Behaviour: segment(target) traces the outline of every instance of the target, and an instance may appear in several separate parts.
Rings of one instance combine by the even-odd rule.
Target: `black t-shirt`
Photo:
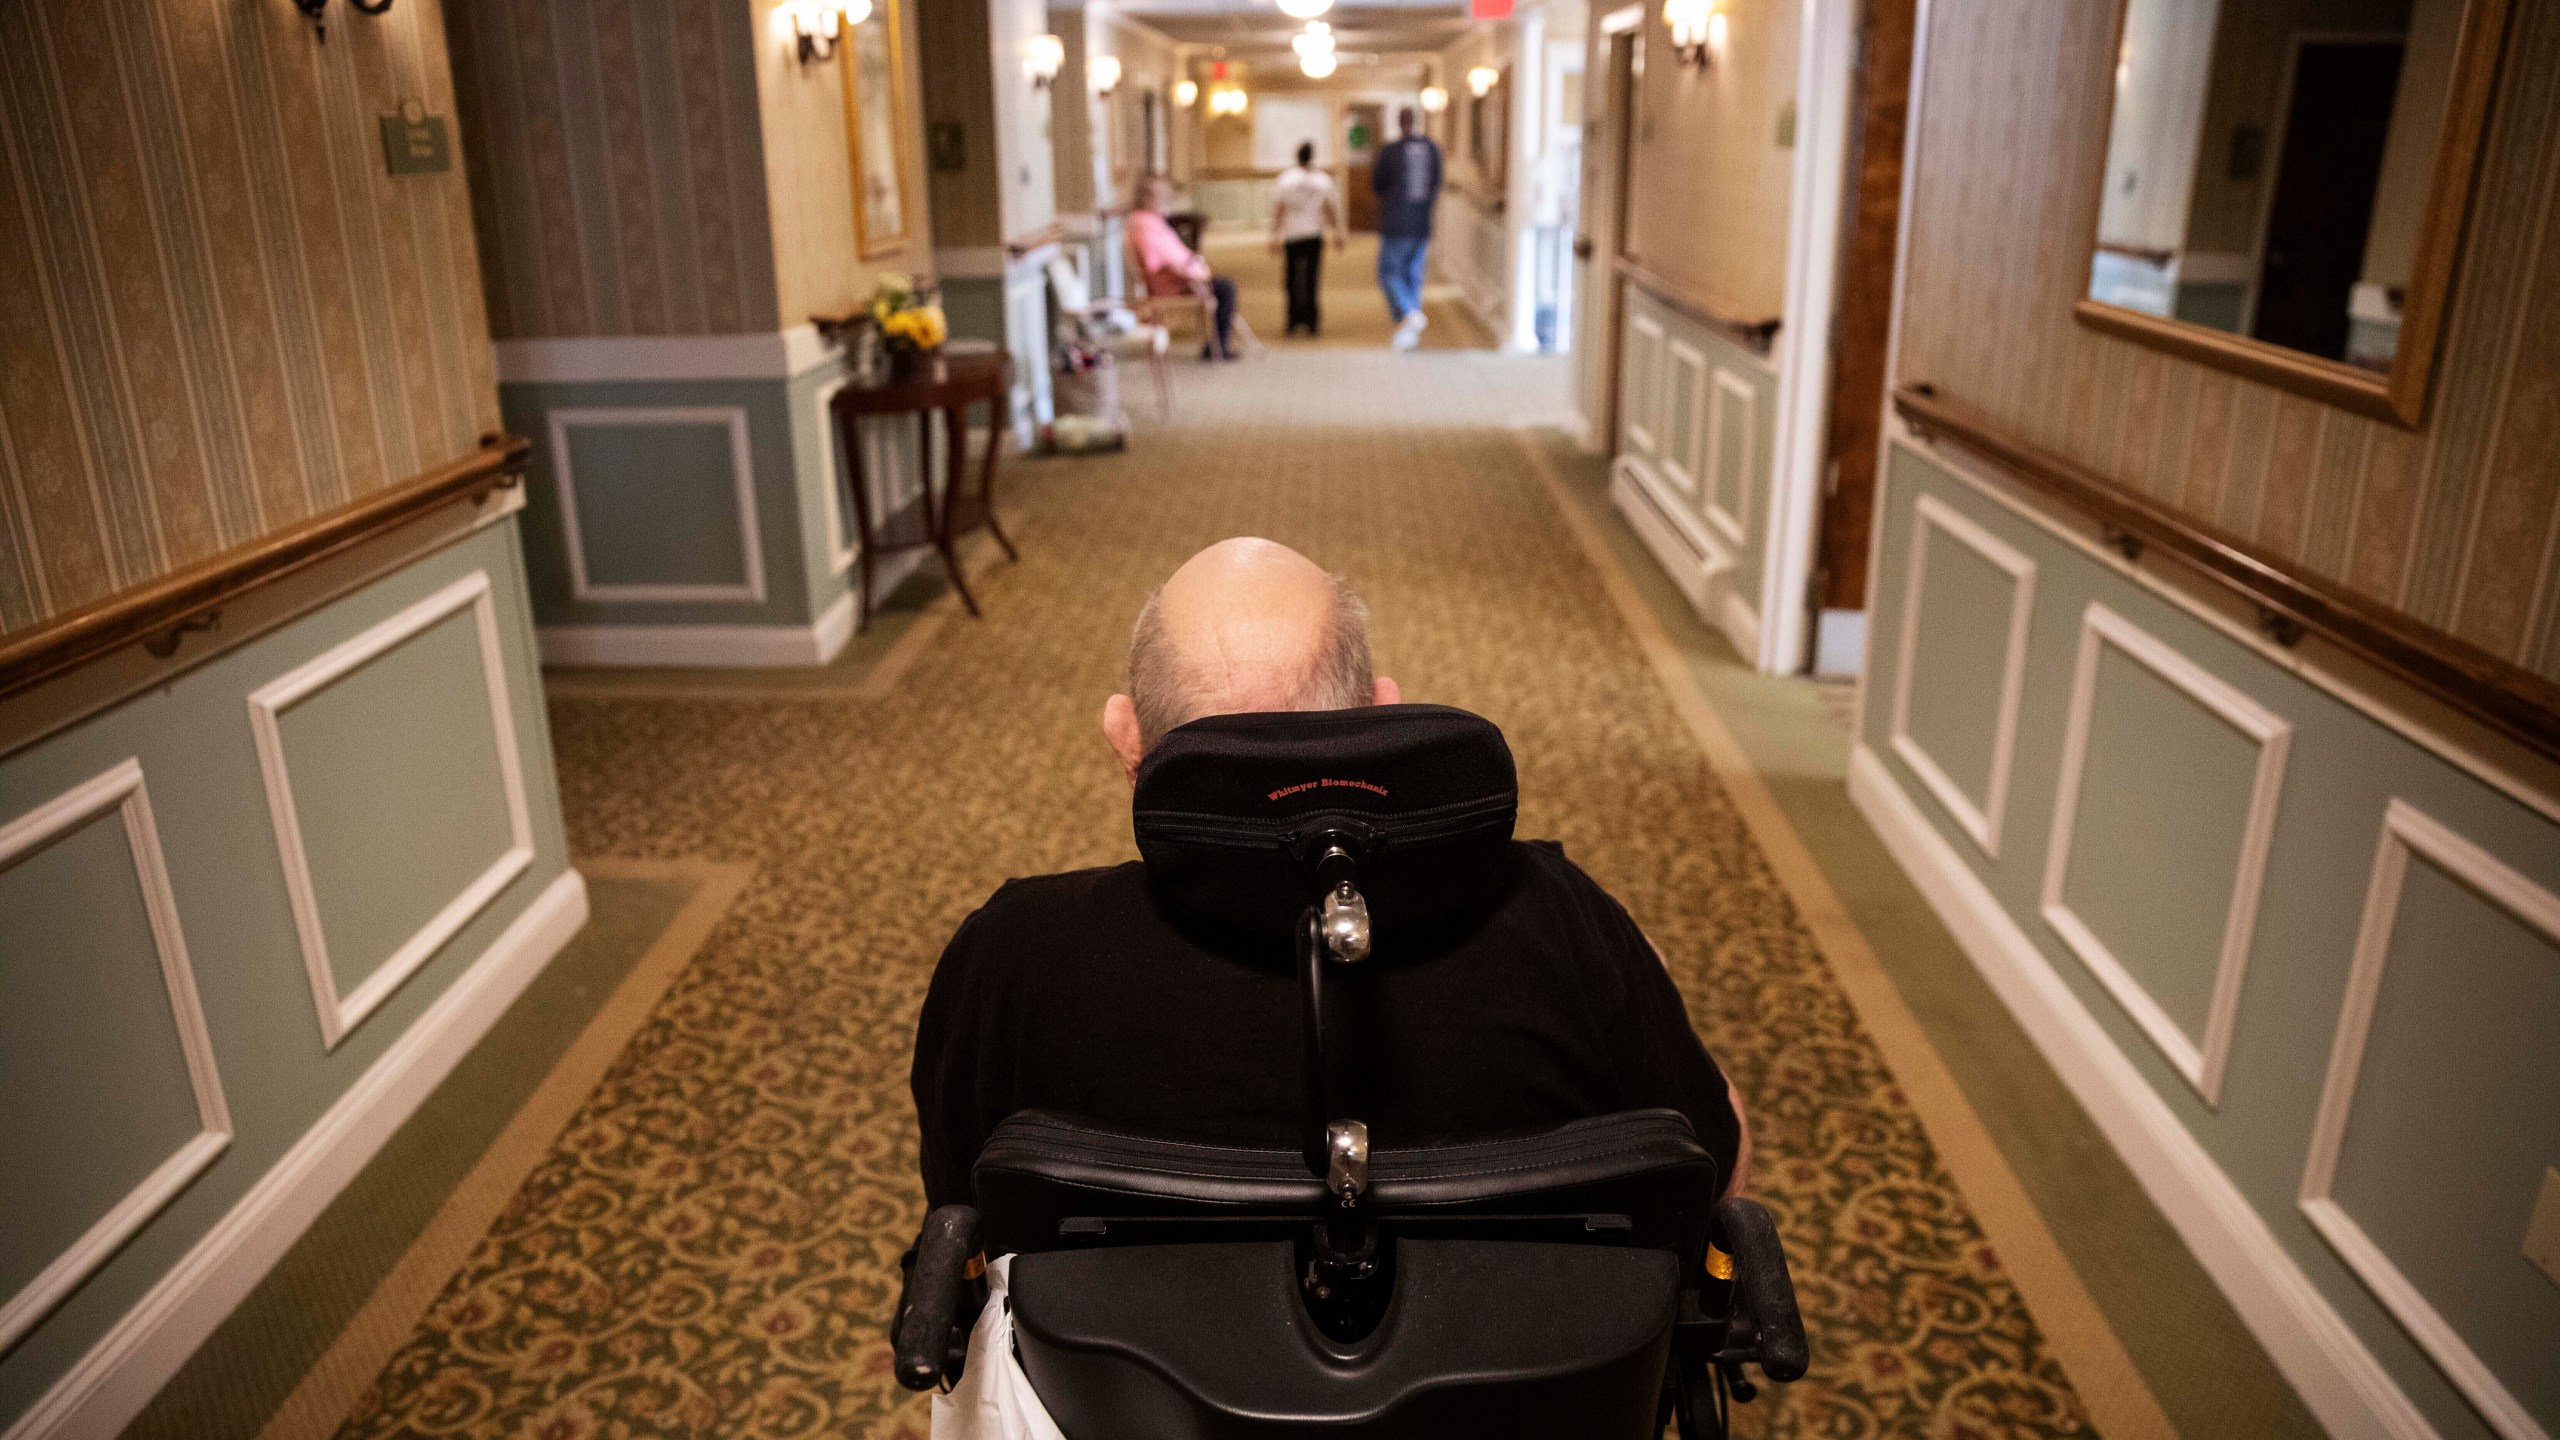
[[[992,1128],[1016,1110],[1039,1108],[1170,1138],[1295,1148],[1301,1123],[1303,1044],[1297,989],[1286,942],[1246,948],[1189,934],[1161,911],[1138,862],[1007,883],[958,929],[938,965],[919,1022],[912,1074],[927,1198],[934,1206],[971,1200],[971,1169]],[[1378,952],[1358,965],[1329,967],[1329,1038],[1348,1060],[1335,1077],[1340,1111],[1365,1121],[1378,1148],[1493,1137],[1628,1109],[1663,1106],[1683,1111],[1722,1174],[1730,1176],[1740,1131],[1721,1073],[1690,1026],[1683,1001],[1633,918],[1550,842],[1515,843],[1487,914],[1463,933],[1378,938]]]

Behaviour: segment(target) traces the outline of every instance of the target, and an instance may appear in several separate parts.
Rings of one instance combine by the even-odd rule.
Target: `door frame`
[[[1859,0],[1805,0],[1798,51],[1798,124],[1792,169],[1784,305],[1775,362],[1779,378],[1772,490],[1759,608],[1761,620],[1758,653],[1750,658],[1763,673],[1797,673],[1810,661],[1814,610],[1809,602],[1818,549],[1818,521],[1827,457],[1833,318],[1838,296],[1851,108],[1855,90],[1855,53]]]
[[[1625,248],[1637,94],[1640,83],[1643,3],[1618,7],[1597,19],[1592,30],[1601,52],[1601,83],[1594,88],[1588,56],[1585,69],[1586,110],[1595,88],[1603,102],[1604,147],[1596,162],[1614,168],[1606,245],[1593,245],[1587,256],[1576,248],[1577,278],[1589,280],[1591,312],[1597,327],[1589,360],[1598,365],[1599,382],[1595,394],[1579,397],[1578,416],[1589,431],[1583,438],[1585,450],[1614,457],[1619,426],[1625,320],[1625,287],[1616,268]],[[1623,86],[1615,51],[1622,42],[1629,48]],[[1571,371],[1578,383],[1587,370],[1579,358]],[[1577,241],[1591,238],[1577,216]]]

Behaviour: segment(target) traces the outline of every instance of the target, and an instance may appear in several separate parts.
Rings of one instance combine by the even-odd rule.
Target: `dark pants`
[[[1231,278],[1215,277],[1209,282],[1212,297],[1215,349],[1204,341],[1203,358],[1234,358],[1232,333],[1237,301],[1237,288]]]
[[[1287,328],[1291,333],[1303,326],[1311,335],[1318,333],[1320,323],[1318,299],[1324,244],[1323,236],[1287,240],[1283,245],[1287,300]]]

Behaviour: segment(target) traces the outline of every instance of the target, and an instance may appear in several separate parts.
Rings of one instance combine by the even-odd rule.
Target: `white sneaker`
[[[1397,328],[1393,341],[1393,349],[1400,351],[1410,350],[1417,347],[1420,337],[1428,322],[1425,313],[1418,309],[1409,313]]]

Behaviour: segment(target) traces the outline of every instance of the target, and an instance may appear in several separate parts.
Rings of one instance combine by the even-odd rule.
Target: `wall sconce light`
[[[1115,91],[1122,77],[1122,63],[1116,55],[1100,54],[1092,57],[1088,64],[1089,77],[1098,96],[1108,97]]]
[[[1711,64],[1715,53],[1723,48],[1727,37],[1728,21],[1722,0],[1664,0],[1662,15],[1679,63],[1705,68]]]
[[[295,6],[313,26],[315,36],[321,43],[325,43],[326,33],[325,13],[328,0],[294,0]],[[380,16],[391,8],[393,0],[348,0],[349,4],[358,11],[369,16]]]
[[[784,0],[775,10],[777,24],[786,23],[795,42],[797,58],[803,65],[823,62],[833,57],[843,30],[866,20],[872,12],[872,0]]]
[[[1196,81],[1186,78],[1176,82],[1173,88],[1173,98],[1176,105],[1181,108],[1189,108],[1199,99],[1200,88]]]
[[[1053,33],[1032,36],[1025,44],[1025,69],[1035,89],[1047,90],[1053,82],[1063,66],[1065,51],[1062,39]]]
[[[1418,92],[1419,107],[1427,114],[1438,114],[1445,110],[1449,99],[1447,91],[1438,85],[1425,85]]]
[[[1500,72],[1489,66],[1479,65],[1469,69],[1466,76],[1468,87],[1472,95],[1479,99],[1485,98],[1500,80]]]
[[[1207,104],[1208,114],[1213,117],[1240,116],[1246,112],[1250,104],[1248,94],[1241,88],[1231,84],[1217,86],[1209,92]]]

